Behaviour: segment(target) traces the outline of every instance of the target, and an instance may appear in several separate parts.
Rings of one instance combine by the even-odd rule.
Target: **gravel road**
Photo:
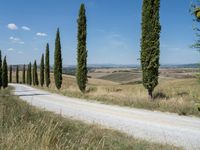
[[[94,102],[72,98],[50,93],[27,86],[25,85],[9,84],[15,88],[14,94],[19,96],[23,100],[35,106],[51,111],[62,114],[63,116],[70,117],[81,120],[88,123],[94,123],[123,132],[140,139],[144,139],[153,142],[168,144],[182,147],[189,150],[200,150],[200,118],[192,117],[180,116],[176,114],[167,113],[151,111],[140,109],[136,109],[124,107],[108,105],[103,104],[96,102]]]

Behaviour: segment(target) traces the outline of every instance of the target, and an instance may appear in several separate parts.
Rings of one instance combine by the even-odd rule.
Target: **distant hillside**
[[[89,63],[88,68],[89,71],[93,69],[108,68],[140,68],[140,65],[136,65],[132,64],[128,65],[112,64],[90,64]],[[161,64],[160,68],[199,68],[200,66],[200,64],[196,63],[197,64],[163,64],[163,65]],[[64,65],[63,69],[63,73],[66,74],[75,75],[76,67],[75,65]],[[19,66],[19,70],[22,70],[23,66],[23,65],[19,64],[21,65],[18,65]],[[16,67],[17,65],[12,65],[14,72],[16,69]],[[51,64],[51,71],[53,71],[53,67]],[[41,66],[38,66],[38,70],[39,68]]]

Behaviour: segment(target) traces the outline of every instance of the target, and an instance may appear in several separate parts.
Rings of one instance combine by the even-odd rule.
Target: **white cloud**
[[[17,30],[18,28],[16,24],[12,23],[11,23],[7,25],[8,29],[13,30]]]
[[[20,41],[20,39],[12,36],[8,39],[15,41]]]
[[[39,32],[35,34],[38,36],[43,36],[43,37],[48,35],[45,33]]]
[[[31,29],[30,28],[26,26],[22,26],[21,28],[26,31],[30,31]]]
[[[8,51],[14,51],[14,49],[12,48],[8,48]]]
[[[11,36],[9,39],[10,39],[12,43],[22,44],[26,44],[19,38]]]

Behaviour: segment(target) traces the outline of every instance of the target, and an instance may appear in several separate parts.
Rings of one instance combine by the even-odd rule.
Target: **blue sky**
[[[57,27],[59,27],[61,32],[61,39],[63,64],[68,65],[76,64],[76,49],[77,41],[76,37],[77,33],[77,19],[79,7],[82,2],[86,5],[88,24],[88,40],[87,38],[88,60],[88,64],[139,64],[140,53],[141,21],[141,14],[142,0],[30,0],[1,0],[0,11],[0,48],[5,56],[7,55],[9,65],[10,64],[23,64],[36,59],[39,64],[41,55],[45,50],[46,43],[49,42],[50,46],[51,64],[53,64],[54,41]],[[161,53],[160,64],[177,64],[196,63],[200,61],[200,55],[195,49],[191,49],[190,46],[194,43],[195,37],[194,35],[192,18],[189,12],[190,4],[190,0],[161,0],[161,9],[160,13],[162,29],[161,36]]]

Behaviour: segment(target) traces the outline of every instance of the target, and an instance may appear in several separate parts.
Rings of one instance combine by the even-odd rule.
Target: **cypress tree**
[[[39,83],[38,78],[37,67],[37,63],[35,59],[34,66],[34,72],[33,70],[34,76],[34,82],[33,80],[35,86],[36,84],[38,86]]]
[[[26,83],[29,84],[29,63],[27,66],[27,74],[26,79]]]
[[[1,49],[0,51],[0,90],[2,86],[2,60]]]
[[[2,85],[4,89],[7,87],[8,87],[8,73],[7,64],[6,57],[5,55],[3,62],[2,75]]]
[[[16,69],[16,83],[19,83],[19,68],[17,64]]]
[[[43,88],[44,82],[44,54],[42,54],[40,66],[40,84]]]
[[[50,68],[49,55],[49,45],[47,42],[46,49],[45,62],[45,76],[46,86],[49,87],[50,81]]]
[[[10,71],[9,78],[9,82],[12,83],[12,65],[10,65]]]
[[[87,49],[86,45],[87,33],[87,25],[86,12],[84,4],[81,4],[79,12],[79,17],[77,22],[78,24],[78,34],[77,36],[78,40],[77,53],[77,70],[76,75],[77,83],[79,87],[79,89],[83,92],[85,92],[87,81],[87,71],[88,73],[87,66]]]
[[[55,84],[58,90],[59,88],[60,90],[62,83],[62,58],[61,49],[60,36],[59,27],[57,30],[55,43],[55,47],[54,60],[54,76]]]
[[[141,48],[141,61],[142,71],[143,83],[144,87],[148,90],[148,93],[151,99],[153,98],[152,93],[154,89],[157,85],[158,84],[159,68],[160,45],[160,34],[161,28],[159,18],[160,20],[159,14],[160,4],[160,0],[143,0],[142,13],[142,29]]]
[[[26,67],[24,63],[23,68],[22,79],[22,83],[25,84],[26,83],[25,78]]]
[[[28,84],[31,85],[32,85],[32,68],[31,61],[28,66]]]
[[[33,65],[32,76],[33,86],[35,86],[35,61]]]
[[[32,85],[32,78],[31,74],[32,70],[32,64],[30,62],[30,85]]]

